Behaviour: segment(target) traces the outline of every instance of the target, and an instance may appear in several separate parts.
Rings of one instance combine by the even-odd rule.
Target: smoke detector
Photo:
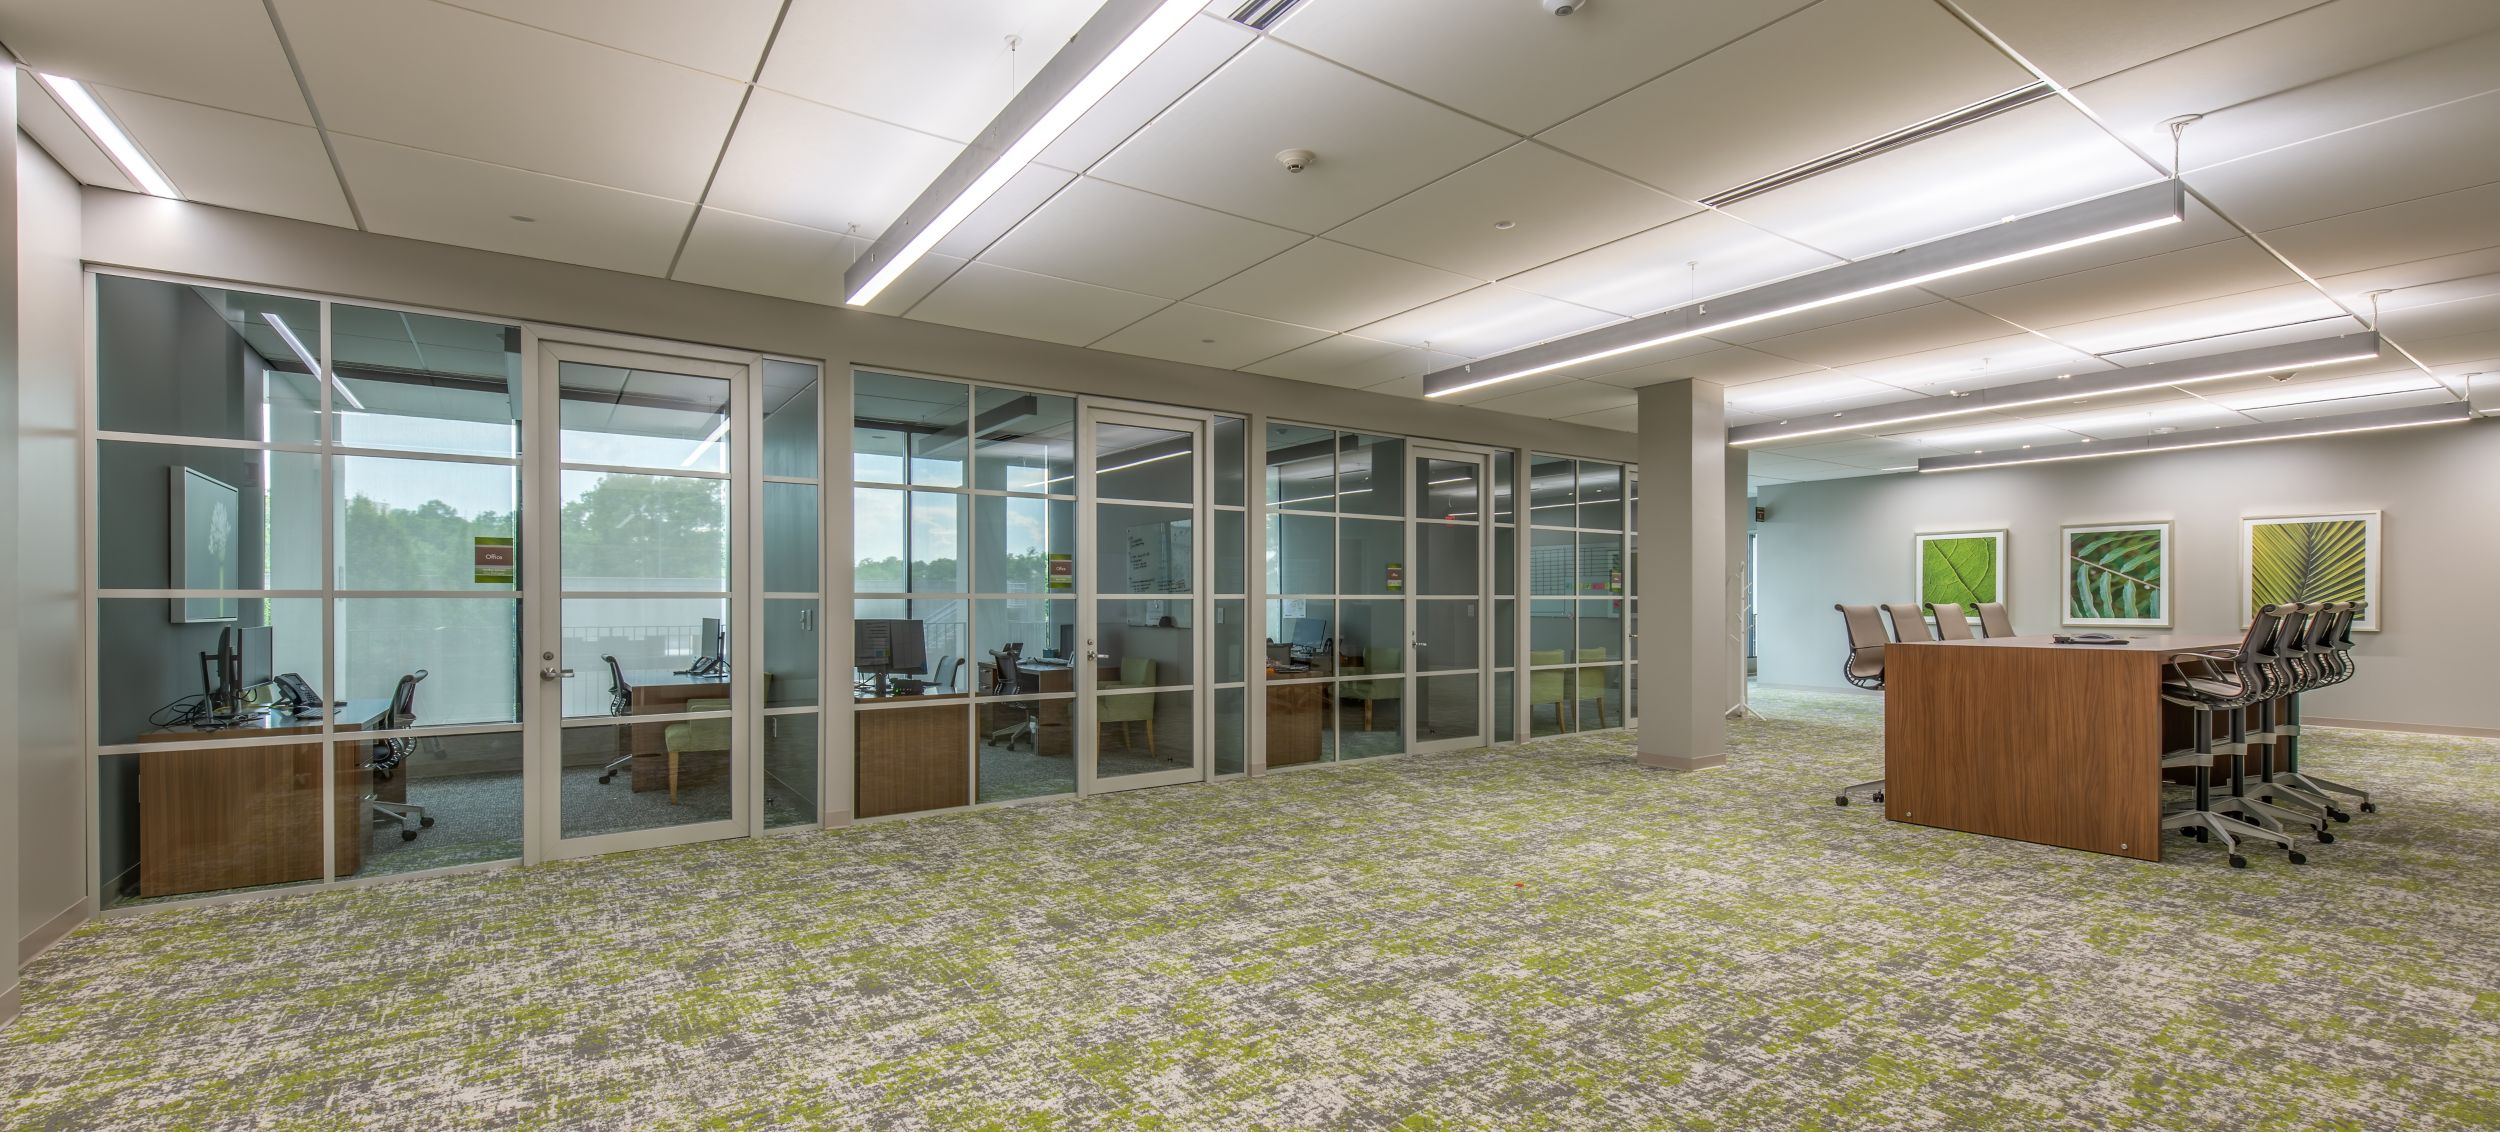
[[[1316,160],[1316,156],[1312,151],[1305,149],[1287,149],[1276,154],[1276,160],[1290,173],[1299,173],[1305,170]]]
[[[1540,0],[1541,5],[1546,12],[1558,16],[1570,16],[1581,10],[1586,4],[1587,0]]]

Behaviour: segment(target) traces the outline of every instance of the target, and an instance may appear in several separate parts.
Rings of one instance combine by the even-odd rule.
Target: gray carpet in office
[[[1829,795],[1878,766],[1879,723],[1871,698],[1764,691],[1765,721],[1734,724],[1730,767],[1687,775],[1637,770],[1620,732],[1279,774],[1259,780],[1061,801],[137,916],[85,926],[26,971],[24,1017],[0,1036],[8,1128],[1969,1128],[2492,1129],[2500,1115],[2500,741],[2314,730],[2306,754],[2320,772],[2376,787],[2383,813],[2361,816],[2298,867],[2271,851],[2232,871],[2218,847],[2175,839],[2156,865],[1896,824]]]

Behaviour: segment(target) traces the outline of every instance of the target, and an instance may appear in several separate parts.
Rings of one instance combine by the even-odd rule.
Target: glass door
[[[1413,452],[1414,511],[1408,560],[1413,566],[1409,597],[1414,683],[1411,750],[1422,751],[1483,745],[1487,734],[1489,694],[1484,658],[1492,653],[1484,583],[1489,574],[1485,506],[1491,473],[1486,454],[1418,447]]]
[[[1080,506],[1079,545],[1090,550],[1077,626],[1078,756],[1082,794],[1202,781],[1206,766],[1200,669],[1205,654],[1200,627],[1206,623],[1201,466],[1207,424],[1199,419],[1089,407],[1079,448]]]
[[[536,624],[532,782],[549,856],[568,856],[728,837],[747,832],[756,690],[736,660],[749,589],[734,547],[745,546],[753,446],[742,422],[750,394],[751,366],[718,360],[550,342],[541,346],[538,379],[540,402],[533,457],[539,515],[551,516],[553,529],[534,532],[533,592],[557,595],[526,613]]]

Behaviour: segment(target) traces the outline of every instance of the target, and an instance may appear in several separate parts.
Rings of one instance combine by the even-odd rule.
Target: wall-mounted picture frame
[[[2061,527],[2061,625],[2072,627],[2172,628],[2174,621],[2171,592],[2173,523],[2166,521],[2068,526]]]
[[[176,589],[234,590],[239,588],[241,532],[240,495],[236,487],[194,469],[178,465],[170,468],[170,522],[171,584]],[[235,621],[238,617],[240,603],[232,597],[185,597],[171,599],[171,620],[179,624]]]
[[[2244,628],[2261,606],[2290,602],[2361,601],[2367,604],[2352,626],[2355,631],[2376,632],[2381,628],[2380,511],[2365,511],[2334,514],[2244,518],[2241,546],[2241,623]]]
[[[1929,604],[1957,603],[1963,606],[1966,615],[1975,620],[1979,602],[2006,602],[2006,552],[2008,533],[2005,529],[1919,533],[1915,535],[1914,575],[1918,584],[1919,601]]]

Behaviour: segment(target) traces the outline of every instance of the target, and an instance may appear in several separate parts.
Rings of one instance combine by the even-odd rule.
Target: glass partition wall
[[[1626,726],[1628,711],[1625,665],[1627,651],[1626,470],[1622,465],[1537,453],[1530,458],[1527,477],[1528,596],[1525,736],[1541,736]]]

